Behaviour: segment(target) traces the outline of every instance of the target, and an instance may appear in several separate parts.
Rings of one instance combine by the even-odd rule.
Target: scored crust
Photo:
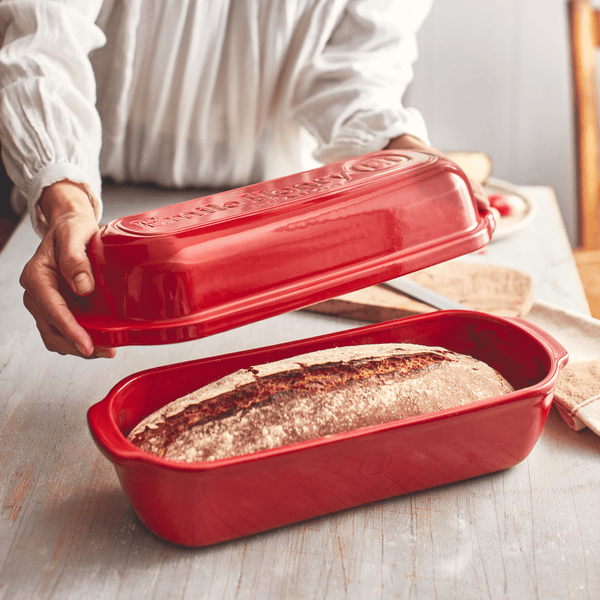
[[[143,420],[130,434],[128,439],[142,449],[169,459],[189,462],[214,460],[239,455],[440,410],[507,393],[514,390],[503,377],[486,364],[471,357],[454,353],[443,348],[406,344],[377,344],[334,348],[310,353],[237,371],[172,402]]]

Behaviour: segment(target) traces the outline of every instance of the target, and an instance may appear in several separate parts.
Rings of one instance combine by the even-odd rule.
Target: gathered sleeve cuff
[[[94,23],[102,0],[56,1],[22,0],[0,4],[0,34],[3,40],[0,52],[0,138],[5,169],[16,187],[12,199],[26,203],[36,232],[42,237],[48,227],[37,203],[44,187],[65,179],[84,184],[98,218],[101,213],[101,183],[99,159],[102,138],[100,119],[95,107],[96,89],[94,74],[88,56],[91,51],[102,46],[106,41],[103,33]]]
[[[381,149],[392,139],[404,134],[409,134],[430,144],[424,120],[416,109],[402,106],[402,97],[413,76],[413,64],[417,57],[416,34],[431,5],[430,0],[355,0],[349,2],[325,43],[300,77],[296,95],[295,116],[318,142],[314,157],[321,162],[328,163]]]

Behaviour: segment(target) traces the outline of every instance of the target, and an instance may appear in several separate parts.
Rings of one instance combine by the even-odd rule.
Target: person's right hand
[[[31,260],[27,263],[19,280],[24,289],[24,304],[34,318],[45,345],[47,349],[63,355],[70,354],[86,358],[113,358],[116,354],[116,348],[95,347],[90,336],[77,322],[60,291],[62,280],[66,281],[72,292],[78,296],[86,296],[94,290],[94,283],[91,266],[86,253],[86,247],[93,236],[98,230],[95,214],[84,186],[68,181],[62,181],[46,187],[38,203],[48,224],[48,230]]]

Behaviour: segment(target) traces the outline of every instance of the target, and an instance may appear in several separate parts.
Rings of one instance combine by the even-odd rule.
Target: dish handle
[[[567,365],[569,358],[568,352],[565,347],[546,331],[539,326],[522,318],[515,317],[507,318],[507,320],[511,321],[532,335],[546,346],[552,357],[556,362],[559,369],[563,368]]]
[[[119,429],[111,414],[111,405],[107,397],[104,400],[92,406],[88,409],[87,416],[88,427],[95,443],[104,456],[114,463],[121,464],[139,459],[138,455],[138,451],[129,444]]]

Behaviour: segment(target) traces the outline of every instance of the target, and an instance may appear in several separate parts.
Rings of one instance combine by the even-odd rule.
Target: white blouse
[[[0,4],[0,138],[4,163],[19,196],[27,202],[37,233],[45,232],[45,222],[36,204],[43,188],[64,178],[87,184],[99,219],[101,210],[101,176],[120,182],[153,183],[167,187],[234,187],[303,170],[315,165],[381,149],[392,138],[407,132],[427,142],[425,125],[418,111],[402,106],[401,98],[412,77],[412,65],[417,55],[415,35],[430,8],[431,0],[3,0]]]

